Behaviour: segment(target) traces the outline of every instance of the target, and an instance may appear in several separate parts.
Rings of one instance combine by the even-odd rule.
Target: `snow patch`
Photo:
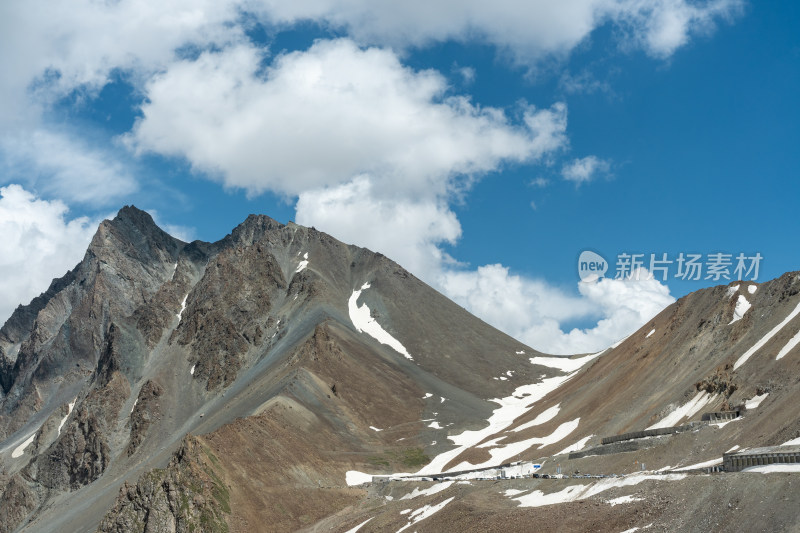
[[[643,501],[643,498],[638,498],[632,495],[626,495],[628,496],[623,496],[605,501],[612,506],[639,501]]]
[[[758,287],[757,285],[748,285],[747,289],[750,294],[754,294],[757,291]]]
[[[560,409],[560,403],[554,406],[549,408],[541,413],[533,420],[519,426],[513,429],[512,431],[517,432],[522,431],[531,427],[543,424],[551,420],[556,417]]]
[[[518,355],[524,355],[525,353],[524,349],[519,351],[514,352]]]
[[[780,323],[776,326],[739,358],[734,365],[734,370],[738,369],[741,366],[756,352],[760,349],[776,334],[800,313],[800,304],[798,304],[796,308]]]
[[[181,306],[181,308],[178,314],[176,315],[179,320],[179,323],[182,318],[182,314],[185,310],[186,308],[186,304],[188,297],[188,292],[187,294],[182,301]]]
[[[307,268],[309,262],[308,259],[308,252],[304,253],[304,258],[299,264],[295,271],[295,273],[297,273],[301,272]]]
[[[429,393],[425,393],[425,396],[424,394],[423,399],[425,399],[429,398],[433,396],[433,394]]]
[[[520,507],[536,507],[582,500],[613,488],[636,485],[646,480],[665,481],[674,481],[686,478],[688,474],[669,474],[665,475],[635,474],[620,478],[603,479],[587,485],[577,485],[569,486],[558,492],[546,494],[538,490],[514,499],[520,503]]]
[[[742,295],[739,295],[735,306],[732,320],[729,323],[729,325],[734,323],[743,318],[744,315],[752,306],[748,300]]]
[[[518,495],[523,493],[527,491],[524,490],[512,489],[508,489],[503,492],[504,496],[510,497]]]
[[[373,476],[368,474],[363,473],[358,471],[346,471],[346,482],[348,486],[360,485],[364,483],[368,483],[372,482]]]
[[[737,293],[740,287],[740,285],[736,285],[728,288],[726,292],[726,297],[729,299],[735,294]]]
[[[780,360],[791,351],[800,344],[800,330],[795,336],[790,339],[788,343],[781,349],[776,358],[776,360]]]
[[[190,370],[190,374],[193,375],[194,375],[196,365],[192,365],[191,369]]]
[[[739,449],[741,447],[738,445],[736,445],[734,446],[725,452],[726,453],[730,453]],[[800,440],[799,438],[798,440]]]
[[[444,429],[439,424],[437,421],[433,421],[427,426],[434,429]]]
[[[595,435],[590,435],[580,440],[574,444],[553,455],[560,455],[574,452],[582,450],[586,446],[587,442]]]
[[[409,361],[413,359],[404,346],[396,339],[383,329],[371,315],[370,310],[366,304],[362,304],[359,308],[357,301],[360,296],[362,291],[370,287],[370,283],[365,283],[360,289],[353,292],[348,302],[349,315],[352,322],[356,329],[360,333],[365,332],[380,342],[389,346],[406,357]]]
[[[646,336],[646,338],[648,338],[654,334],[656,330],[655,329],[654,327]]]
[[[770,393],[763,393],[765,394],[755,396],[751,399],[746,402],[745,406],[747,410],[756,409]]]
[[[468,430],[458,435],[447,436],[457,447],[434,457],[432,461],[418,472],[419,475],[439,474],[448,463],[466,450],[485,440],[489,436],[497,434],[512,425],[515,420],[530,410],[534,404],[559,387],[573,377],[576,373],[544,379],[541,383],[518,386],[510,397],[490,400],[501,405],[491,413],[487,426],[480,430]]]
[[[410,514],[411,520],[406,525],[399,529],[397,533],[401,532],[415,524],[431,516],[443,508],[452,501],[453,501],[455,497],[451,497],[435,505],[426,505],[414,511]]]
[[[455,482],[451,481],[447,481],[433,485],[425,489],[420,490],[419,488],[415,488],[412,492],[407,494],[400,498],[400,500],[404,500],[416,498],[420,496],[431,496],[445,490],[451,486]]]
[[[565,372],[573,372],[584,366],[584,365],[604,352],[599,352],[576,359],[565,357],[545,357],[543,356],[530,358],[530,364],[545,366],[558,369]]]
[[[800,445],[800,437],[793,439],[782,444],[782,446],[799,445]]]
[[[11,455],[12,458],[17,458],[22,456],[25,450],[33,441],[35,437],[38,429],[33,433],[22,443],[18,447],[14,449]]]
[[[691,417],[701,410],[704,406],[716,399],[717,395],[712,395],[705,391],[701,391],[696,394],[693,399],[670,413],[660,421],[646,428],[647,430],[654,429],[677,426],[680,421],[685,418]]]
[[[59,424],[57,432],[58,436],[60,436],[63,427],[71,413],[73,409],[77,399],[77,396],[73,401],[68,404],[68,412],[62,419]]]
[[[370,429],[374,431],[379,432],[383,430],[373,426],[369,426]]]

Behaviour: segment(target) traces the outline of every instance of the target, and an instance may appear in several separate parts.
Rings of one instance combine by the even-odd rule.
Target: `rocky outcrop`
[[[9,533],[15,530],[25,517],[39,505],[39,499],[35,492],[29,487],[27,482],[17,473],[0,488],[0,508],[3,512],[2,519],[0,519],[0,533]]]
[[[230,513],[230,498],[228,490],[213,466],[217,461],[212,452],[195,437],[187,437],[167,468],[146,473],[134,485],[124,484],[113,508],[106,514],[97,531],[105,533],[185,533],[197,531],[209,532],[228,532],[226,518]]]
[[[136,403],[130,416],[130,440],[126,452],[128,456],[133,455],[146,436],[149,428],[153,420],[161,416],[161,410],[159,399],[164,392],[162,387],[157,383],[149,379],[142,387],[137,397]]]

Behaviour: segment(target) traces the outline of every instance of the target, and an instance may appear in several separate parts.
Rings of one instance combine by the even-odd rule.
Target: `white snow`
[[[725,452],[725,453],[729,453],[737,450],[741,447],[738,445],[736,445],[734,446]]]
[[[426,393],[423,397],[423,399],[425,399],[429,398],[433,396],[431,393]]]
[[[558,404],[549,408],[541,413],[534,419],[513,429],[512,431],[517,432],[522,431],[531,427],[543,424],[551,420],[556,417],[560,409],[560,404]]]
[[[440,403],[444,403],[446,399],[445,397],[440,397],[441,399]]]
[[[194,374],[196,365],[193,365],[190,370],[190,374],[192,375]]]
[[[413,510],[411,509],[406,509],[402,511],[399,513],[402,515],[404,515],[409,513]]]
[[[729,299],[735,294],[736,294],[740,287],[740,285],[736,285],[728,288],[726,293],[726,297]]]
[[[773,464],[747,468],[743,469],[742,472],[759,473],[778,473],[782,472],[791,473],[800,473],[800,464]]]
[[[723,462],[723,458],[719,458],[683,467],[674,469],[674,471],[678,472],[691,470],[705,468],[717,465]]]
[[[524,349],[519,351],[514,352],[518,355],[524,355],[525,353]]]
[[[782,444],[782,446],[796,445],[800,445],[800,436],[799,438],[793,439]]]
[[[356,329],[359,333],[364,332],[371,336],[383,344],[387,344],[410,360],[414,360],[402,344],[396,339],[383,329],[371,315],[369,307],[365,304],[358,306],[357,301],[360,296],[362,291],[370,287],[370,283],[365,283],[360,289],[353,292],[348,302],[349,315],[352,322]]]
[[[743,318],[745,314],[752,306],[748,300],[743,295],[739,295],[735,306],[732,320],[729,323],[729,325],[734,323]]]
[[[565,372],[574,372],[604,352],[599,352],[576,359],[565,357],[547,357],[543,356],[530,358],[530,363],[533,364],[556,368]]]
[[[367,523],[375,517],[372,517],[344,533],[355,533],[362,527]]]
[[[782,358],[800,344],[800,330],[795,336],[791,338],[785,346],[781,349],[776,358],[776,360],[780,360]]]
[[[746,402],[745,405],[746,409],[749,410],[757,408],[761,403],[767,397],[769,393],[763,393],[765,394],[755,396],[751,399]]]
[[[346,471],[346,482],[348,486],[353,486],[371,482],[373,477],[372,475],[367,474],[357,471]]]
[[[131,408],[130,413],[132,414],[138,402],[138,397],[137,397],[134,402]]]
[[[480,430],[468,430],[458,435],[447,436],[457,447],[434,457],[432,461],[418,472],[419,475],[425,475],[441,473],[442,469],[453,459],[466,450],[485,440],[489,436],[497,434],[512,425],[515,419],[524,414],[537,402],[559,387],[575,375],[574,373],[545,379],[540,383],[518,386],[510,397],[490,400],[501,405],[491,413],[487,426]]]
[[[33,441],[36,435],[36,430],[26,440],[13,450],[11,457],[13,458],[17,458],[23,455],[24,451]]]
[[[564,439],[578,427],[580,418],[562,424],[554,430],[551,434],[544,437],[535,437],[521,441],[499,446],[488,450],[491,458],[483,463],[476,465],[467,462],[463,462],[456,466],[453,470],[457,471],[466,469],[481,468],[487,468],[503,463],[535,445],[539,444],[538,448],[542,448],[560,441]]]
[[[301,261],[295,271],[295,273],[298,273],[302,271],[307,268],[309,262],[308,259],[308,253],[307,251],[304,255],[304,260]]]
[[[754,294],[757,291],[758,287],[757,285],[748,285],[747,289],[750,294]]]
[[[527,491],[524,490],[512,489],[506,489],[503,494],[508,497],[510,497],[518,495],[523,493]]]
[[[59,426],[58,427],[57,433],[59,437],[63,427],[71,413],[76,402],[77,398],[77,396],[73,401],[68,404],[68,412],[63,418],[60,422]]]
[[[383,430],[373,426],[370,426],[368,427],[374,431],[379,432]]]
[[[677,426],[680,421],[687,417],[691,417],[701,410],[706,405],[716,399],[717,395],[712,395],[705,391],[701,391],[696,394],[693,399],[670,413],[660,421],[646,428],[647,430],[654,429]]]
[[[520,503],[520,507],[537,507],[554,504],[576,501],[588,498],[612,488],[636,485],[646,480],[667,481],[683,480],[688,474],[660,474],[656,475],[650,474],[634,474],[621,478],[608,478],[586,485],[572,485],[558,492],[546,494],[538,490],[514,499]]]
[[[734,365],[734,371],[742,365],[756,352],[760,349],[776,334],[800,313],[800,304],[798,304],[796,308],[780,323],[776,326],[739,358]]]
[[[411,520],[406,525],[399,529],[397,533],[401,532],[415,524],[431,516],[443,508],[456,497],[451,497],[435,505],[426,505],[414,511],[410,514]]]
[[[420,490],[419,488],[415,488],[412,492],[407,494],[400,498],[400,500],[404,500],[411,499],[421,496],[430,496],[438,493],[450,487],[454,482],[452,481],[448,481],[446,482],[438,483],[429,487],[425,489]]]
[[[187,294],[184,298],[181,304],[181,308],[178,314],[176,315],[180,322],[183,313],[186,307],[186,303],[188,298],[188,292]]]
[[[654,327],[646,336],[646,338],[648,338],[654,334],[656,330],[655,329]]]
[[[434,421],[427,426],[434,429],[444,429],[439,424],[437,421]]]
[[[565,454],[582,450],[586,446],[587,442],[595,435],[590,435],[580,440],[574,444],[553,455],[558,455]]]
[[[622,496],[605,501],[612,506],[615,506],[621,504],[634,502],[643,500],[643,498],[639,498],[632,495],[628,495],[626,496]]]

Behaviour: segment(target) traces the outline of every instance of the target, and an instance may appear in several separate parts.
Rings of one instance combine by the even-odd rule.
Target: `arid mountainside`
[[[146,213],[128,206],[100,226],[82,262],[28,305],[19,307],[0,331],[0,531],[349,531],[430,531],[629,530],[633,527],[691,531],[797,531],[800,517],[797,473],[704,473],[728,451],[784,444],[800,438],[800,273],[790,273],[768,283],[739,282],[698,291],[670,306],[639,331],[603,353],[560,357],[545,356],[483,323],[384,256],[340,242],[317,230],[253,215],[218,243],[183,243],[160,230]],[[513,461],[537,461],[543,473],[632,474],[624,478],[469,480],[454,473],[506,464]],[[682,432],[602,444],[601,438],[653,428],[688,426]],[[738,410],[744,416],[701,423],[704,413]]]

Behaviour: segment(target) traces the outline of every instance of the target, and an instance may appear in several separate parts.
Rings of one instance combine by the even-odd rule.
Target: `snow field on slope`
[[[389,346],[406,357],[409,361],[414,359],[402,344],[396,339],[382,328],[371,315],[369,307],[365,304],[358,306],[357,302],[362,292],[370,287],[370,283],[365,283],[360,290],[353,291],[348,303],[348,309],[350,318],[353,324],[359,333],[366,333],[380,342]]]

